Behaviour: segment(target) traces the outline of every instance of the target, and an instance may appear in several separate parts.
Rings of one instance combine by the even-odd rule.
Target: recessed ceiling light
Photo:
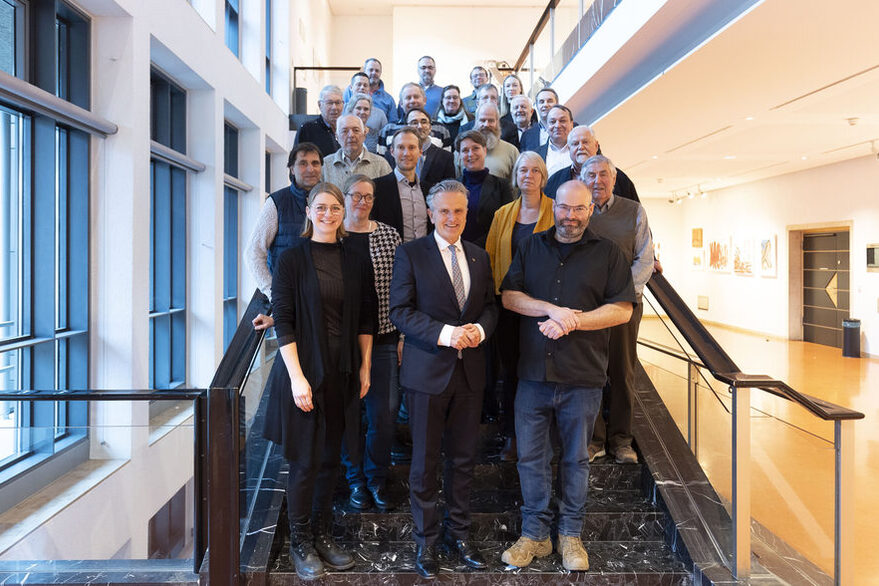
[[[802,155],[801,160],[807,160],[808,158],[807,156],[803,156]]]
[[[736,159],[736,156],[734,155],[727,155],[723,157],[726,160],[731,160]]]
[[[754,118],[753,116],[749,116],[745,118],[746,121],[750,121],[754,120]]]
[[[650,158],[654,159],[654,160],[659,158],[659,156],[658,155],[654,155]]]

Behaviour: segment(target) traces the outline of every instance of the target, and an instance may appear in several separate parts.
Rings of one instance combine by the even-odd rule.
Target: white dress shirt
[[[463,249],[463,243],[459,238],[455,244],[456,254],[462,278],[465,296],[465,299],[469,298],[471,282],[469,267],[466,255]],[[437,244],[450,281],[453,282],[450,243],[445,240],[435,229],[434,236]],[[452,333],[456,326],[448,324],[443,326],[439,338],[438,345],[452,347],[451,341]],[[477,323],[476,326],[480,332],[480,343],[485,340],[485,333],[481,325]]]

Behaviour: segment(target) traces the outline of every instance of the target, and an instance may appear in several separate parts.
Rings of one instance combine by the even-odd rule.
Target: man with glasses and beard
[[[551,554],[550,526],[553,514],[550,508],[552,476],[550,430],[554,421],[562,448],[559,463],[561,481],[558,504],[558,548],[564,567],[571,571],[588,570],[588,557],[581,540],[588,485],[589,465],[587,447],[599,409],[607,376],[609,328],[629,321],[636,301],[630,267],[618,246],[588,229],[593,206],[589,191],[580,181],[569,181],[559,188],[553,208],[555,226],[521,242],[501,287],[503,307],[521,315],[520,328],[519,384],[515,401],[515,424],[518,446],[518,470],[523,498],[521,538],[502,554],[502,562],[524,568],[535,558]]]
[[[477,108],[474,128],[482,132],[486,139],[487,153],[485,160],[485,166],[489,169],[490,173],[507,181],[511,180],[513,167],[519,155],[519,150],[508,142],[501,139],[501,131],[499,121],[499,111],[496,105],[489,103],[484,103]]]

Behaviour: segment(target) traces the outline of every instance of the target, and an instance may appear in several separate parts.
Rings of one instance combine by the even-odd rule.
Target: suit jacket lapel
[[[454,308],[458,307],[457,298],[443,258],[437,242],[432,232],[424,240],[425,244],[428,249],[427,254],[429,261],[433,266],[431,268],[431,273],[437,275],[441,282]]]
[[[426,149],[423,162],[421,171],[420,178],[422,182],[428,177],[429,170],[432,165],[434,161],[436,156],[435,149],[436,149],[435,145],[433,145]]]
[[[463,314],[469,307],[474,296],[476,289],[477,282],[481,282],[480,266],[476,261],[476,257],[469,248],[469,244],[462,240],[459,241],[462,243],[464,253],[466,257],[466,261],[468,266],[470,279],[470,289],[461,312]]]

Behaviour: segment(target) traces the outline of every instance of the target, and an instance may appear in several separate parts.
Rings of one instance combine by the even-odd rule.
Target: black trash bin
[[[842,354],[846,357],[855,357],[860,358],[860,328],[861,322],[857,319],[847,319],[842,321],[843,331],[843,343]]]

